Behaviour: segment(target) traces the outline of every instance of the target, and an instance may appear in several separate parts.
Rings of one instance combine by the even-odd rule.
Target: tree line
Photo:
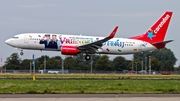
[[[92,55],[92,60],[90,60],[86,61],[83,54],[79,54],[76,56],[69,56],[64,59],[64,69],[71,70],[90,70],[92,65],[94,71],[116,71],[131,70],[135,70],[135,69],[137,65],[137,70],[139,71],[143,68],[145,71],[145,65],[147,68],[150,64],[151,62],[151,69],[157,71],[174,71],[174,66],[177,60],[174,54],[170,49],[164,48],[165,49],[156,50],[152,52],[146,52],[138,53],[133,55],[133,60],[128,60],[121,56],[118,56],[111,60],[110,61],[109,56],[105,55]],[[6,70],[29,70],[32,63],[32,59],[23,59],[23,60],[19,57],[18,53],[13,53],[7,58],[3,67],[4,68],[6,68]],[[43,56],[36,58],[35,61],[36,70],[40,70],[44,69],[44,65],[45,65],[46,69],[61,69],[62,63],[62,57],[60,56],[48,57],[50,56],[44,55]],[[44,59],[46,61],[44,64]]]

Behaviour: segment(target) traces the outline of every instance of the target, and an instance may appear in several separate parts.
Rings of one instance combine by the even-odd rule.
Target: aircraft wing
[[[104,42],[105,42],[111,39],[115,36],[116,32],[117,32],[118,26],[116,26],[113,31],[109,34],[110,35],[104,38],[105,39],[98,40],[98,41],[87,44],[82,45],[78,46],[79,50],[84,51],[90,53],[95,53],[97,49],[101,48]]]

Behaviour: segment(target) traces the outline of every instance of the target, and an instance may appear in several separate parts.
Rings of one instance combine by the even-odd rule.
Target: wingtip
[[[118,29],[118,26],[116,26],[112,32],[112,34],[111,32],[109,36],[107,37],[112,38],[115,36],[115,35]]]

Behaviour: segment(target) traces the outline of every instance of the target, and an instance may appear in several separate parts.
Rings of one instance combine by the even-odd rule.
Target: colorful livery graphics
[[[48,33],[25,33],[16,35],[13,37],[5,41],[7,44],[13,47],[18,48],[22,50],[25,49],[31,50],[35,50],[58,51],[62,53],[60,54],[67,55],[76,55],[80,53],[84,53],[86,54],[85,59],[87,60],[91,59],[89,54],[113,54],[117,55],[130,54],[134,54],[139,52],[150,51],[157,49],[164,48],[166,44],[172,41],[173,40],[164,41],[165,36],[172,16],[172,12],[165,12],[146,32],[140,35],[131,37],[129,38],[114,38],[115,35],[118,29],[117,25],[112,32],[106,37],[91,36],[73,35],[58,34]],[[23,52],[21,51],[20,55],[23,55]]]

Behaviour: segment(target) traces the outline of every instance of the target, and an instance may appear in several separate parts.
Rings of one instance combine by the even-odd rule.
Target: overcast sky
[[[13,53],[16,52],[21,52],[5,44],[5,40],[17,34],[28,32],[47,32],[51,33],[72,34],[77,34],[99,36],[107,36],[114,28],[117,24],[120,27],[115,37],[123,37],[127,38],[131,36],[138,35],[143,33],[150,28],[153,23],[166,11],[173,11],[173,16],[170,23],[165,40],[175,40],[167,45],[166,47],[171,49],[175,53],[177,60],[176,66],[180,65],[180,50],[179,46],[180,40],[179,41],[180,34],[178,31],[180,28],[180,0],[0,0],[0,36],[0,55],[3,59],[3,61]],[[44,52],[28,50],[24,50],[24,56],[20,57],[23,59],[32,57],[32,54],[34,54],[38,57],[45,54],[51,56],[61,55],[60,52]],[[131,59],[133,55],[123,55],[126,59]]]

